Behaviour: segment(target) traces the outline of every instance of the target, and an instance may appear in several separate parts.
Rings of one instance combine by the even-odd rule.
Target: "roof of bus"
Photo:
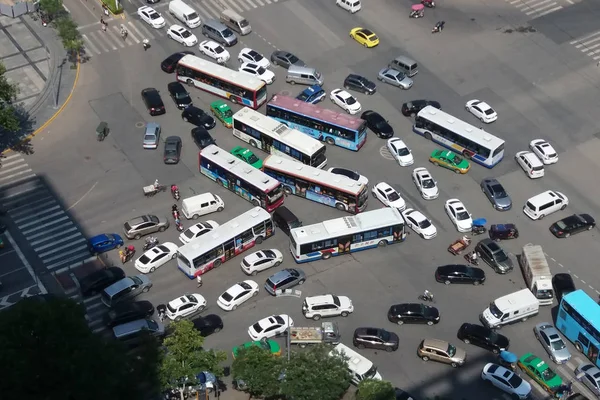
[[[255,226],[259,223],[270,219],[270,215],[267,211],[260,207],[256,207],[248,211],[215,228],[211,231],[201,236],[201,240],[195,240],[178,248],[178,252],[188,259],[192,259],[205,252],[213,249],[225,241],[232,239],[237,235]]]
[[[297,244],[303,244],[335,237],[343,234],[347,235],[359,232],[367,231],[394,224],[404,224],[404,219],[398,210],[394,208],[389,207],[365,212],[352,216],[347,216],[322,222],[315,224],[291,229],[290,234]]]
[[[328,186],[341,191],[356,195],[365,189],[365,185],[349,178],[348,177],[323,170],[292,160],[274,155],[269,155],[263,162],[263,169],[268,168],[276,171],[280,171],[297,177]]]
[[[262,114],[252,109],[245,107],[234,114],[233,119],[255,127],[261,130],[272,133],[272,136],[276,136],[280,141],[306,153],[310,156],[325,147],[323,143],[299,131],[290,128],[284,124],[272,118]]]
[[[269,103],[269,104],[299,113],[319,120],[346,128],[357,130],[361,129],[365,122],[364,120],[352,117],[342,113],[320,107],[320,106],[304,102],[281,94],[273,95]]]
[[[264,191],[272,189],[280,185],[280,182],[273,178],[272,178],[260,170],[255,168],[215,145],[209,145],[200,151],[200,157],[215,163],[250,183],[254,185],[259,189]]]
[[[251,90],[257,90],[266,85],[263,81],[245,73],[239,72],[217,64],[203,59],[193,55],[185,55],[178,63],[189,67],[224,79],[238,85]]]
[[[487,146],[492,150],[502,145],[505,141],[480,128],[475,127],[447,113],[432,106],[427,106],[421,110],[418,114],[419,117],[423,117],[435,123],[446,127],[451,126],[456,131],[462,134],[465,138]]]
[[[598,329],[600,329],[600,305],[584,291],[580,289],[563,296],[563,301],[565,301],[585,319]]]

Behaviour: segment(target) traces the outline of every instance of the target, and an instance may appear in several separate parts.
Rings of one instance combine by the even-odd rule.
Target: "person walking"
[[[202,283],[202,278],[199,274],[197,277],[197,286],[198,288],[202,287],[203,281]]]
[[[145,51],[148,49],[149,45],[149,40],[147,39],[143,39],[142,43],[144,48],[144,52]]]

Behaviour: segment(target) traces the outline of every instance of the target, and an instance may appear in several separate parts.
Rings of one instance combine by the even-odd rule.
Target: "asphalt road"
[[[268,56],[276,48],[292,51],[324,74],[326,91],[341,87],[344,77],[352,71],[373,78],[388,61],[403,53],[417,60],[420,66],[413,88],[406,92],[379,83],[375,96],[356,95],[364,110],[373,109],[384,115],[415,153],[415,166],[427,166],[441,186],[440,199],[425,203],[410,180],[411,168],[402,168],[385,157],[385,142],[370,134],[365,146],[357,153],[328,146],[329,166],[354,167],[372,183],[387,181],[400,191],[409,205],[422,210],[438,227],[438,237],[427,242],[412,234],[404,244],[303,265],[309,278],[302,288],[302,296],[329,293],[349,296],[354,302],[356,313],[345,319],[339,318],[344,343],[351,344],[352,331],[359,326],[381,326],[398,333],[403,338],[399,350],[393,354],[363,351],[378,367],[384,378],[422,398],[437,395],[470,400],[506,398],[498,391],[480,383],[480,370],[493,356],[473,346],[461,345],[469,352],[466,367],[456,370],[444,365],[423,362],[416,357],[416,347],[423,338],[432,337],[457,342],[456,331],[463,322],[476,322],[478,315],[494,298],[525,287],[518,269],[507,276],[495,275],[487,266],[487,285],[476,287],[445,286],[434,283],[433,272],[438,265],[459,261],[445,250],[459,236],[443,211],[444,200],[459,197],[475,217],[485,217],[489,223],[515,222],[521,233],[520,239],[502,244],[515,255],[527,243],[541,244],[549,257],[553,273],[571,271],[579,287],[596,297],[600,279],[596,271],[600,249],[597,229],[565,240],[554,239],[547,227],[554,221],[577,211],[600,216],[600,193],[595,176],[600,146],[596,121],[599,79],[595,64],[568,41],[551,39],[544,31],[520,33],[516,29],[537,24],[528,20],[542,13],[527,14],[508,2],[476,2],[461,0],[427,11],[424,20],[407,19],[411,2],[372,0],[353,16],[329,2],[289,0],[270,4],[244,12],[254,31],[229,50],[233,58],[228,65],[237,69],[236,55],[246,45]],[[168,215],[173,200],[167,192],[146,200],[141,189],[158,178],[164,184],[178,183],[183,197],[208,191],[221,195],[226,204],[225,212],[205,217],[222,223],[251,208],[250,204],[197,174],[197,150],[188,133],[192,127],[182,121],[166,92],[166,84],[175,78],[159,70],[160,60],[182,47],[165,37],[163,33],[153,31],[152,48],[145,53],[140,45],[131,44],[96,54],[82,67],[80,85],[66,111],[54,123],[51,134],[35,139],[36,153],[27,160],[35,171],[51,182],[87,236],[103,232],[120,232],[124,220],[145,213]],[[475,98],[485,100],[497,110],[500,118],[487,129],[506,140],[506,158],[491,171],[476,165],[465,177],[431,166],[426,159],[436,146],[411,132],[412,123],[398,112],[403,102],[421,98],[439,100],[446,111],[477,126],[479,121],[464,111],[465,101]],[[227,350],[248,340],[247,326],[272,313],[289,313],[298,325],[315,326],[301,315],[301,298],[273,298],[262,292],[253,302],[223,316],[226,329],[207,340],[208,345]],[[435,293],[442,320],[437,326],[394,326],[386,320],[386,310],[393,303],[414,301],[426,287]],[[515,152],[526,149],[530,140],[541,137],[550,140],[559,152],[560,162],[547,168],[544,179],[529,180],[513,159]],[[160,151],[145,151],[141,149],[142,128],[145,121],[160,122],[164,136],[178,134],[184,141],[183,160],[178,166],[163,166]],[[155,284],[146,297],[158,305],[197,288],[171,262],[150,276]],[[520,211],[527,198],[548,189],[560,190],[570,198],[569,208],[541,221],[531,221]],[[201,292],[209,301],[208,311],[224,315],[215,304],[219,294],[236,282],[247,278],[239,269],[240,257],[207,274]],[[545,354],[531,332],[535,323],[553,320],[549,306],[534,319],[502,329],[511,340],[511,350],[520,355],[531,350],[545,359]],[[495,212],[478,187],[481,179],[489,175],[498,178],[513,197],[514,209],[504,213]],[[337,210],[290,196],[284,202],[307,224],[345,215]],[[151,119],[140,100],[139,92],[148,86],[162,90],[168,114]],[[372,28],[381,38],[380,46],[367,50],[348,37],[348,31],[357,25]],[[578,14],[567,12],[571,5],[561,1],[561,9],[542,17],[546,24],[569,25]],[[225,150],[241,143],[219,124],[211,133]],[[294,266],[287,253],[288,241],[280,232],[260,246],[281,248],[286,258],[283,266]],[[268,92],[288,91],[294,95],[304,87],[286,85],[282,68],[274,68],[278,79]],[[95,128],[100,120],[109,120],[112,134],[103,143],[95,142]],[[573,349],[574,359],[556,370],[567,379],[583,357]],[[194,104],[206,109],[214,97],[193,89]],[[87,301],[93,321],[104,312],[96,298]],[[448,21],[442,34],[432,36],[429,29],[440,19]],[[172,227],[158,238],[178,243],[177,233]],[[271,274],[269,270],[255,277],[259,285]],[[100,26],[83,27],[94,38]],[[77,16],[77,2],[70,2],[69,9]],[[368,210],[382,206],[371,198]],[[141,24],[135,16],[126,20],[137,26]],[[126,266],[128,273],[136,273],[131,263]],[[572,34],[574,40],[590,31]],[[328,100],[322,106],[336,109]],[[126,4],[134,10],[139,4]]]

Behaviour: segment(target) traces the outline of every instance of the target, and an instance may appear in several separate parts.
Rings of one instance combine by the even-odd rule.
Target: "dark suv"
[[[506,252],[494,241],[490,239],[484,239],[478,243],[475,249],[479,257],[494,269],[494,271],[500,274],[505,274],[513,270],[513,263]]]
[[[456,336],[465,343],[474,345],[491,351],[496,354],[509,348],[509,339],[493,330],[483,326],[468,323],[464,323],[459,329]]]
[[[376,84],[364,77],[356,74],[350,74],[345,78],[344,83],[344,88],[348,90],[352,90],[364,93],[364,94],[371,95],[376,92]]]
[[[399,338],[395,333],[387,331],[384,329],[378,328],[362,327],[355,330],[353,338],[353,342],[354,346],[360,349],[369,348],[385,350],[389,352],[396,351],[399,345]]]
[[[143,101],[148,111],[151,116],[161,115],[166,113],[165,107],[160,95],[158,91],[154,88],[147,88],[141,91],[141,96]]]
[[[399,325],[406,323],[415,324],[424,324],[431,325],[439,323],[440,317],[439,312],[437,308],[419,303],[405,303],[403,304],[397,304],[391,306],[388,312],[388,320]]]

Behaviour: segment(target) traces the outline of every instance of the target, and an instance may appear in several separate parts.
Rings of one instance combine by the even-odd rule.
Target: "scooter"
[[[120,250],[119,253],[120,259],[123,264],[124,264],[131,260],[133,257],[135,253],[135,247],[133,246],[129,246],[124,250]]]
[[[444,27],[445,23],[445,21],[440,21],[438,22],[437,22],[432,30],[432,33],[437,33],[442,31]]]
[[[175,203],[172,207],[172,215],[175,220],[179,220],[180,216],[179,212],[178,207]]]
[[[424,17],[424,10],[425,6],[422,4],[413,4],[411,8],[411,13],[409,14],[409,18],[420,18]]]
[[[478,266],[478,257],[473,257],[473,254],[478,254],[474,251],[464,255],[464,258],[467,262],[476,266]]]
[[[425,290],[424,293],[418,296],[418,299],[423,301],[427,301],[434,302],[434,297],[433,293],[432,293],[427,290]]]
[[[184,231],[184,228],[179,218],[176,218],[175,220],[175,224],[177,231],[182,232]]]
[[[435,1],[433,0],[421,0],[421,4],[428,8],[435,8],[436,6]]]
[[[143,250],[145,251],[150,249],[158,245],[159,244],[159,240],[155,237],[151,236],[152,237],[147,237],[145,240],[145,245],[144,243]]]
[[[174,199],[177,201],[180,199],[180,194],[178,186],[173,184],[172,186],[171,184],[171,193]]]

